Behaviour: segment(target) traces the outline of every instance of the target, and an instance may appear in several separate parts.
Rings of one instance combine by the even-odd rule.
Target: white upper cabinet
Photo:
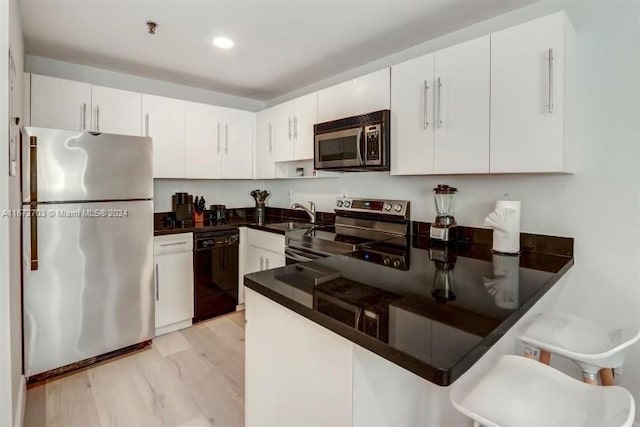
[[[271,108],[257,113],[256,138],[256,154],[255,159],[256,163],[255,172],[255,179],[270,179],[275,178],[275,144],[274,140],[275,124],[275,109]]]
[[[91,90],[92,102],[92,131],[97,132],[138,136],[142,136],[142,94],[123,90],[99,86],[92,86]]]
[[[55,78],[41,75],[31,74],[31,126],[71,130],[91,130],[91,84]]]
[[[221,108],[209,105],[191,102],[187,102],[185,123],[186,131],[186,178],[211,179],[221,178],[222,173],[221,168],[222,149],[221,142],[222,137]]]
[[[492,173],[525,172],[568,172],[565,155],[565,80],[565,48],[572,33],[572,29],[564,11],[491,34],[491,139],[490,168]]]
[[[390,68],[386,68],[379,71],[362,76],[357,78],[322,90],[318,92],[318,123],[339,119],[386,109],[390,109]]]
[[[434,54],[429,54],[393,66],[391,70],[391,132],[390,173],[396,175],[416,175],[433,173],[434,139]]]
[[[254,131],[255,113],[241,110],[226,108],[222,108],[222,117],[221,134],[223,138],[221,142],[221,152],[223,152],[222,163],[222,178],[231,179],[251,179],[253,176],[253,155],[252,150]]]
[[[143,114],[145,121],[145,135],[153,138],[154,178],[185,178],[186,174],[185,137],[185,115],[186,103],[180,100],[144,94],[143,99]]]
[[[315,92],[290,101],[280,104],[274,107],[275,121],[275,139],[276,161],[282,162],[283,161],[304,160],[313,159],[314,153],[314,136],[313,127],[317,122],[317,94]]]
[[[396,65],[392,67],[392,85],[391,174],[406,175],[463,173],[489,173],[489,167],[490,50],[489,35],[457,45]]]
[[[435,78],[434,82],[435,96],[435,118],[434,174],[469,173],[489,173],[490,80],[490,36],[485,36],[435,52]]]

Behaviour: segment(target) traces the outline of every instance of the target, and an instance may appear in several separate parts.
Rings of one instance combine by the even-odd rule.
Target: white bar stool
[[[551,353],[561,355],[570,359],[577,363],[582,369],[584,382],[591,384],[598,384],[598,375],[602,385],[614,385],[613,369],[621,367],[624,363],[625,351],[640,339],[640,328],[607,330],[593,321],[565,313],[543,313],[527,319],[515,329],[515,336],[526,345],[525,356],[536,359],[545,364],[549,364]]]
[[[451,387],[450,396],[451,401],[457,410],[474,420],[474,426],[496,427],[509,426],[529,427],[558,426],[567,427],[571,426],[626,427],[632,426],[635,414],[635,404],[632,396],[627,390],[619,386],[603,387],[595,387],[572,378],[548,366],[523,356],[506,355],[501,357],[495,366],[478,381],[474,383],[474,377],[466,375],[455,381]]]

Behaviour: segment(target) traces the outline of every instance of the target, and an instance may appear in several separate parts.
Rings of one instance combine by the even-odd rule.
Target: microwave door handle
[[[359,165],[364,165],[364,162],[362,157],[361,144],[362,127],[360,127],[359,129],[358,127],[357,140],[357,154]]]

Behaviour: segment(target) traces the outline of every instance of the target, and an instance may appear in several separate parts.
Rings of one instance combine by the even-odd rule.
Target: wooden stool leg
[[[540,354],[539,361],[544,364],[547,365],[551,364],[550,363],[551,355],[548,351],[542,350],[541,349]]]
[[[613,370],[609,368],[604,368],[599,371],[599,374],[601,385],[606,386],[610,386],[615,385],[613,374]]]
[[[589,384],[594,385],[598,385],[598,375],[596,374],[585,372],[583,370],[583,382]]]

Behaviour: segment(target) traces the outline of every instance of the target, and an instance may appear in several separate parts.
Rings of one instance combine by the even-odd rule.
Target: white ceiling
[[[270,1],[236,1],[74,0],[20,0],[27,53],[185,84],[251,98],[267,100],[351,69],[454,30],[522,6],[532,0],[412,0]],[[214,48],[210,40],[216,35],[227,35],[235,41],[235,47],[227,51]],[[145,23],[149,19],[159,22],[156,35],[148,35]]]

